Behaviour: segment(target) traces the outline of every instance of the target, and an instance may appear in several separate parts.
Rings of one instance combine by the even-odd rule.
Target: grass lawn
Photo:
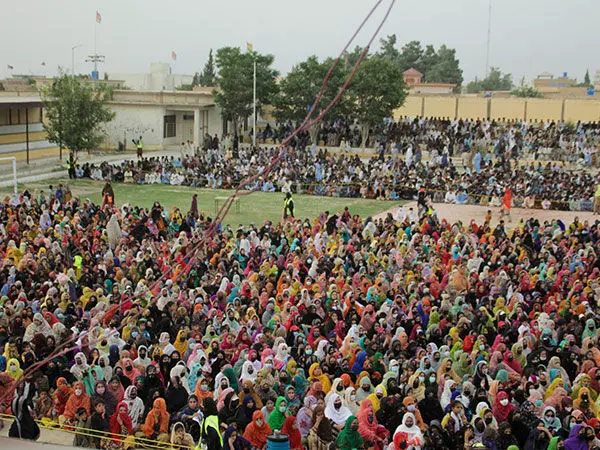
[[[150,185],[131,185],[114,183],[113,187],[117,206],[127,203],[150,208],[154,201],[158,201],[170,211],[173,206],[178,206],[185,214],[189,209],[193,193],[198,193],[198,208],[214,218],[215,213],[215,197],[227,197],[234,191],[203,189],[156,184]],[[351,214],[358,214],[363,218],[386,210],[401,203],[397,202],[360,199],[321,197],[305,195],[294,195],[296,217],[313,219],[321,212],[327,210],[331,212],[339,211],[348,206]],[[261,224],[267,219],[277,222],[282,218],[283,204],[283,194],[256,192],[250,195],[240,197],[240,213],[236,212],[235,204],[230,210],[224,222],[232,225],[253,223]],[[48,192],[48,186],[69,183],[73,194],[82,198],[88,198],[97,204],[101,202],[101,191],[105,183],[86,180],[69,181],[66,177],[19,185],[20,190],[26,188],[33,192],[43,189]],[[12,187],[0,188],[2,194],[11,193]],[[219,207],[223,204],[223,200],[219,200]]]

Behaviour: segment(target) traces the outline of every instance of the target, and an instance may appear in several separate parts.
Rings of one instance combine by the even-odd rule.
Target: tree
[[[512,78],[510,74],[503,74],[498,67],[492,67],[486,78],[479,80],[476,79],[467,85],[467,93],[478,93],[484,91],[510,91],[513,87]]]
[[[61,74],[52,84],[41,89],[46,119],[43,126],[48,136],[48,140],[60,146],[76,152],[83,150],[89,151],[98,147],[103,140],[104,136],[103,125],[114,119],[115,115],[107,105],[111,95],[111,89],[102,83],[88,83],[72,76]]]
[[[5,89],[5,88],[2,82],[0,82],[0,91],[4,91]]]
[[[394,34],[380,40],[381,46],[380,50],[375,57],[390,61],[397,65],[402,72],[412,68],[416,69],[424,75],[424,79],[428,82],[453,83],[460,87],[463,81],[462,72],[459,61],[456,57],[456,51],[444,45],[440,46],[437,52],[433,45],[427,45],[424,49],[419,41],[409,41],[399,52],[396,47],[397,40]]]
[[[522,98],[540,98],[544,96],[534,87],[526,84],[523,79],[519,87],[511,91],[511,95]]]
[[[345,54],[344,62],[347,68],[350,69],[354,67],[358,61],[360,57],[364,51],[364,47],[358,46],[359,45],[355,46],[354,50]]]
[[[589,69],[588,71],[587,69],[584,78],[584,85],[587,87],[591,86],[591,82],[589,73]]]
[[[362,146],[364,147],[371,128],[383,123],[384,119],[393,115],[393,111],[404,103],[408,93],[403,79],[401,70],[392,62],[386,59],[376,58],[369,58],[362,62],[350,86],[350,91],[352,114],[360,123],[362,138]]]
[[[393,35],[389,35],[385,38],[380,39],[381,46],[380,51],[375,55],[380,58],[385,59],[399,66],[400,66],[400,53],[396,47],[397,39],[396,34],[391,34]]]
[[[253,73],[254,61],[256,61],[257,112],[263,104],[271,104],[278,88],[275,79],[279,73],[271,67],[274,60],[273,55],[262,55],[256,52],[241,53],[240,48],[224,47],[216,51],[216,63],[219,73],[217,80],[217,89],[213,91],[216,102],[219,106],[225,119],[233,122],[236,135],[240,120],[252,115],[253,91]]]
[[[296,65],[293,71],[280,81],[280,90],[274,101],[275,110],[274,114],[279,123],[290,121],[297,123],[303,120],[314,102],[333,60],[329,59],[320,62],[316,56],[310,56],[308,59]],[[312,117],[316,117],[323,108],[330,103],[337,94],[345,81],[347,72],[343,63],[339,63],[334,69],[318,106]],[[339,102],[332,108],[328,114],[329,119],[347,116],[349,111],[346,97],[342,96]],[[318,132],[320,125],[311,127],[309,131],[312,142],[316,143]]]
[[[424,72],[426,74],[425,78],[427,82],[450,83],[456,84],[458,89],[460,87],[463,81],[462,70],[459,66],[459,62],[457,58],[455,49],[451,49],[443,45],[437,50],[437,57],[433,60],[436,60],[431,67]]]
[[[193,85],[208,86],[212,87],[216,86],[216,72],[212,49],[210,49],[209,56],[201,74],[197,80],[197,84]]]

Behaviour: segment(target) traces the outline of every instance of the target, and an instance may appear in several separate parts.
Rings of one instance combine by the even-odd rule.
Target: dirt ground
[[[440,219],[446,219],[448,222],[453,223],[459,220],[464,223],[468,223],[473,219],[479,224],[484,222],[488,209],[492,210],[492,227],[495,226],[500,218],[500,211],[498,207],[492,207],[469,205],[461,205],[441,203],[434,203],[434,209]],[[600,217],[595,215],[591,212],[564,211],[551,210],[516,208],[511,209],[512,222],[509,223],[505,218],[506,228],[510,229],[517,225],[521,219],[535,218],[541,222],[554,219],[560,219],[566,224],[571,223],[577,216],[581,222],[586,221],[592,222]],[[374,218],[385,217],[389,211],[395,215],[400,206],[397,206],[379,214]],[[404,205],[407,212],[411,206],[416,213],[418,208],[416,202],[410,202]]]

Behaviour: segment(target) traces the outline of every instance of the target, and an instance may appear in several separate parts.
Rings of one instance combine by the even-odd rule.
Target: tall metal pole
[[[72,74],[74,77],[74,72],[75,54],[75,50],[83,44],[78,44],[73,46],[72,47]]]
[[[99,77],[98,73],[97,58],[97,27],[98,21],[96,20],[95,19],[94,32],[94,71]]]
[[[254,67],[253,88],[253,140],[252,138],[254,148],[256,145],[256,58],[255,56],[254,63]]]
[[[489,62],[490,58],[491,36],[491,32],[492,10],[492,0],[489,0],[489,5],[488,26],[487,44],[486,61],[486,75],[489,74],[490,68]]]

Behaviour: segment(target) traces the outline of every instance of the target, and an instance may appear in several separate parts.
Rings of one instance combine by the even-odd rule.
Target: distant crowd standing
[[[600,445],[600,353],[598,343],[600,284],[600,223],[523,220],[510,230],[484,222],[449,223],[433,214],[374,220],[343,212],[234,229],[216,224],[193,204],[188,212],[166,211],[156,202],[152,208],[102,206],[54,192],[22,192],[0,203],[0,345],[0,404],[12,420],[10,436],[37,439],[40,424],[75,431],[74,445],[97,448],[124,448],[163,445],[178,450],[196,447],[218,450],[265,449],[268,435],[277,430],[289,437],[290,449],[440,450],[485,448],[495,450],[591,449]]]
[[[435,149],[441,154],[446,147],[451,157],[478,147],[482,155],[489,152],[498,157],[503,153],[513,157],[528,157],[575,162],[581,160],[587,165],[595,164],[597,151],[600,146],[600,124],[579,122],[574,124],[568,124],[550,121],[488,120],[453,120],[446,118],[413,118],[405,117],[396,122],[391,120],[369,131],[369,137],[365,143],[367,147],[376,148],[383,143],[387,145],[396,144],[405,149],[410,143],[414,147],[420,145],[427,150]],[[317,131],[317,141],[327,146],[339,146],[357,148],[362,146],[362,138],[359,125],[351,121],[337,120],[332,123],[325,124]],[[268,126],[257,132],[258,141],[262,143],[269,142],[279,143],[295,129],[293,123],[285,123],[274,127]],[[307,136],[301,135],[296,141],[306,144]]]

